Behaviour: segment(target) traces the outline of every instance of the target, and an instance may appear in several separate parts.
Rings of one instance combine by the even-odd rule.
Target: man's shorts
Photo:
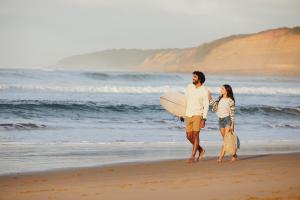
[[[200,121],[202,120],[202,116],[194,116],[190,117],[186,117],[186,132],[199,132],[200,130]]]

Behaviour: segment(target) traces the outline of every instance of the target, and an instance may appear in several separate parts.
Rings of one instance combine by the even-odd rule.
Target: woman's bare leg
[[[230,127],[224,127],[226,128],[222,128],[221,132],[223,139],[224,142],[224,138],[226,134],[231,134],[230,131]],[[219,158],[219,160],[217,161],[222,162],[223,159],[225,154],[224,147],[223,145],[221,151]]]
[[[222,148],[221,146],[220,154],[218,160],[218,162],[222,162],[224,157],[225,152],[224,151],[224,147],[222,142]],[[225,131],[226,133],[225,128],[221,128],[220,131],[222,137],[222,141],[224,141]]]

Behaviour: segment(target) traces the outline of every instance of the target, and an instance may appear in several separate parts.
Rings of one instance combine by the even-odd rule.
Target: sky
[[[263,30],[281,27],[292,27],[300,25],[300,0],[294,0],[204,0],[72,0],[0,0],[0,67],[4,68],[15,67],[44,67],[54,64],[59,60],[68,56],[110,49],[130,48],[143,49],[178,48],[194,47],[206,42],[235,34],[255,33]]]

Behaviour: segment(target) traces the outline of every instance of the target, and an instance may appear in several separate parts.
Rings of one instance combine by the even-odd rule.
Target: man
[[[194,162],[197,151],[200,153],[196,160],[197,161],[201,160],[205,152],[205,150],[200,146],[199,135],[200,129],[205,127],[205,123],[209,107],[208,91],[203,84],[204,84],[205,80],[205,76],[202,72],[198,71],[193,71],[193,84],[189,84],[186,89],[186,94],[185,92],[186,98],[186,136],[189,141],[193,145],[192,154],[188,161],[190,162]]]

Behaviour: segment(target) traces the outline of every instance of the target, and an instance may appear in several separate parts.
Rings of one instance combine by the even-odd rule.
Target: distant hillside
[[[96,69],[108,68],[121,69],[130,69],[148,71],[173,72],[189,72],[196,69],[200,69],[208,73],[247,74],[258,74],[289,75],[300,76],[300,26],[293,28],[280,28],[261,32],[253,34],[239,35],[231,36],[203,44],[197,47],[182,49],[166,49],[148,50],[126,49],[109,50],[74,56],[63,59],[55,65],[59,67],[77,69],[75,68]]]
[[[148,50],[128,49],[115,49],[111,50],[108,50],[79,55],[76,55],[62,59],[55,65],[58,66],[76,68],[80,68],[84,67],[93,68],[109,67],[118,68],[132,68],[139,65],[144,62],[145,59],[158,53],[161,53],[168,50]]]

